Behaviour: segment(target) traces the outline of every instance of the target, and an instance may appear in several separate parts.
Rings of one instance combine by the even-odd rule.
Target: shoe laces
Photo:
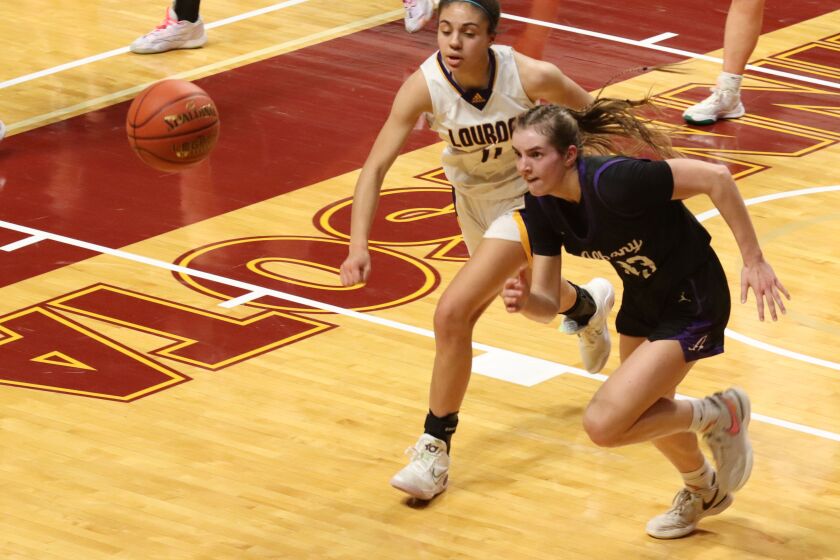
[[[711,96],[706,99],[707,104],[732,105],[731,101],[736,94],[736,92],[722,89],[717,87],[712,87],[714,88],[710,88]],[[729,104],[724,102],[729,101]],[[731,99],[727,99],[728,96]]]
[[[672,512],[678,515],[682,515],[686,510],[690,508],[699,497],[699,495],[687,488],[684,488],[678,492],[672,503]]]
[[[173,25],[177,25],[179,20],[171,18],[170,8],[167,8],[165,18],[162,23],[155,28],[151,33],[162,31]]]
[[[425,449],[424,445],[422,449],[418,450],[416,445],[406,448],[404,454],[409,457],[410,462],[419,461],[426,461],[424,462],[434,461],[440,455]]]
[[[603,327],[599,328],[587,326],[579,332],[578,336],[582,338],[587,344],[592,344],[596,343],[599,338],[603,335]]]

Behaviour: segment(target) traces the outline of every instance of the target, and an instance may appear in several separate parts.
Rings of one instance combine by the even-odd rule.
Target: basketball
[[[142,161],[156,169],[168,172],[180,171],[198,164],[210,154],[218,139],[220,126],[217,109],[213,101],[204,90],[189,81],[172,79],[158,82],[148,87],[132,101],[127,115],[126,128],[129,144]]]

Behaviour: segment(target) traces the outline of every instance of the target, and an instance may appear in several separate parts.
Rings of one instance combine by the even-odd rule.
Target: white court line
[[[302,297],[178,265],[75,239],[0,220],[0,227],[92,251],[204,279],[245,290],[246,294],[228,302],[255,296],[271,296],[318,309],[434,339],[433,331],[328,304]],[[494,370],[489,370],[485,364],[496,361],[514,364],[521,360],[527,363],[540,363],[542,370],[537,373],[547,379],[565,373],[602,381],[608,377],[602,374],[593,374],[581,369],[559,364],[555,373],[551,362],[484,344],[473,342],[471,347],[493,354],[490,360],[481,360],[481,356],[476,358],[480,369],[488,370],[487,376],[510,381],[509,376],[499,370],[498,364],[493,365]],[[834,441],[840,441],[840,434],[754,413],[752,419]],[[764,201],[816,193],[840,190],[840,186],[820,187],[774,194],[750,199],[750,205]],[[795,355],[783,354],[794,359]],[[678,398],[689,398],[679,394]]]
[[[232,299],[226,300],[218,304],[219,307],[228,308],[234,308],[240,305],[245,304],[268,295],[262,291],[254,291]]]
[[[699,59],[722,64],[722,59],[679,49],[662,46],[654,43],[676,35],[668,32],[640,41],[539,20],[503,13],[500,17],[512,20],[606,40],[666,52],[688,58]],[[1,82],[1,89],[57,73],[128,52],[128,46],[109,51]],[[284,2],[207,24],[205,27],[211,29],[302,3],[309,0],[289,0]],[[746,69],[754,71],[840,89],[840,84],[829,81],[747,64]]]
[[[647,45],[653,44],[675,37],[679,35],[672,32],[665,32],[658,35],[641,40],[640,43]]]
[[[0,89],[6,88],[74,68],[130,52],[127,46],[116,49],[70,62],[50,68],[1,82]],[[288,1],[223,19],[205,25],[206,29],[211,29],[269,13],[309,1],[310,0],[288,0]]]
[[[11,252],[26,246],[34,244],[44,240],[45,238],[41,236],[37,235],[33,235],[26,238],[4,245],[0,249],[7,252]]]
[[[555,29],[568,32],[645,48],[678,55],[683,57],[699,59],[722,64],[723,60],[719,58],[655,44],[648,43],[608,34],[581,29],[577,28],[514,15],[502,14],[502,18]],[[840,89],[840,83],[800,75],[747,64],[746,69],[753,71],[811,83],[833,88]]]

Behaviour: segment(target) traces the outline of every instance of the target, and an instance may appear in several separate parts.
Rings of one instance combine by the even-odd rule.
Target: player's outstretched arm
[[[340,275],[342,285],[349,286],[365,282],[370,274],[371,264],[368,248],[368,240],[373,220],[378,204],[380,190],[385,176],[395,160],[407,137],[423,112],[432,110],[431,98],[424,79],[420,71],[415,71],[401,87],[396,96],[389,115],[378,135],[361,171],[355,187],[352,209],[350,246],[348,256],[341,266]]]
[[[674,179],[673,199],[684,199],[701,194],[708,195],[733,233],[743,259],[743,267],[741,275],[741,304],[746,302],[749,289],[755,294],[759,320],[764,320],[766,306],[773,321],[777,320],[777,306],[783,315],[786,311],[782,295],[790,300],[790,295],[776,275],[769,263],[765,260],[746,206],[727,167],[691,159],[672,159],[667,161],[672,171]]]

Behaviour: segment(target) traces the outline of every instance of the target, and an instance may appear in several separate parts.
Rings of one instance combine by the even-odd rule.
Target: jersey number
[[[481,162],[483,163],[489,160],[491,151],[489,147],[485,147],[482,151],[482,158]],[[502,147],[496,147],[493,152],[493,159],[497,159],[501,155],[502,151]]]
[[[637,255],[629,258],[624,261],[620,260],[616,261],[628,275],[641,276],[644,278],[650,277],[652,273],[656,271],[655,263],[647,257],[641,255]]]

